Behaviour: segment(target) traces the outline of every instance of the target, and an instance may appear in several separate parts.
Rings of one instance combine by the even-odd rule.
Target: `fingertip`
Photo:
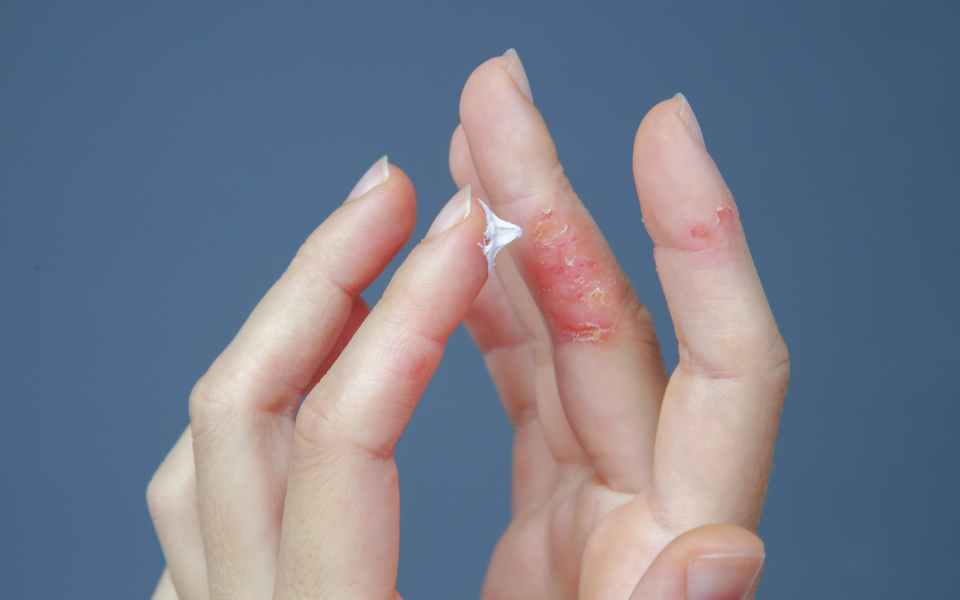
[[[507,66],[507,72],[511,75],[519,90],[526,96],[528,100],[533,101],[531,88],[523,64],[514,48],[510,48],[505,52],[503,56],[511,58]]]
[[[686,532],[675,539],[662,550],[643,576],[631,596],[631,600],[639,600],[647,598],[661,598],[665,600],[705,600],[713,598],[748,598],[750,592],[754,592],[765,557],[764,544],[757,535],[747,529],[727,524],[715,524],[700,527]]]
[[[401,194],[406,198],[411,198],[415,200],[415,192],[412,182],[401,168],[389,162],[388,156],[384,155],[371,166],[354,187],[344,204],[348,204],[371,195],[381,195],[385,193],[391,195]]]
[[[469,77],[462,91],[460,103],[461,122],[465,114],[470,112],[475,102],[481,101],[491,92],[502,94],[510,89],[517,90],[522,96],[523,92],[518,86],[509,71],[513,58],[513,53],[489,59],[476,68]]]
[[[371,190],[387,181],[389,176],[388,160],[388,156],[384,155],[373,164],[363,175],[348,195],[346,200],[347,202],[363,195]]]
[[[474,265],[487,264],[483,249],[487,226],[485,212],[477,197],[472,192],[472,186],[468,183],[452,197],[435,218],[427,234],[421,243],[425,248],[421,251],[445,255],[460,263],[459,277],[469,277],[474,271]]]
[[[387,168],[389,172],[389,176],[384,185],[389,195],[395,198],[406,207],[416,210],[416,195],[415,188],[411,180],[403,170],[395,165],[387,163]]]
[[[320,267],[326,269],[336,267],[343,282],[350,281],[349,291],[358,294],[381,272],[407,242],[415,229],[417,217],[417,204],[414,186],[404,170],[386,162],[382,167],[388,174],[386,180],[365,192],[346,201],[312,233],[295,258],[295,263],[302,263],[305,258],[309,266],[304,268],[310,272]],[[378,161],[370,170],[379,169]]]
[[[728,247],[743,240],[737,207],[718,169],[698,136],[699,125],[684,97],[679,94],[673,98],[661,102],[648,112],[639,126],[635,139],[633,163],[635,181],[645,224],[656,246],[687,250]]]
[[[413,183],[402,169],[392,164],[386,163],[385,168],[389,174],[386,180],[363,195],[352,199],[345,203],[345,207],[354,206],[366,208],[360,210],[372,210],[388,220],[390,230],[404,232],[404,242],[412,233],[416,224],[417,210],[416,192]]]
[[[470,185],[466,184],[448,201],[434,220],[424,239],[427,239],[445,232],[452,227],[465,220],[470,214],[472,207],[472,194]]]
[[[690,134],[682,115],[685,98],[682,94],[678,94],[673,97],[662,101],[649,110],[642,120],[635,139],[635,150],[642,140],[657,136],[673,136],[682,129]]]
[[[513,240],[504,241],[501,237],[492,232],[490,225],[491,220],[498,220],[492,212],[488,215],[489,207],[485,207],[480,198],[474,193],[470,193],[468,208],[461,227],[463,231],[457,234],[464,236],[469,242],[469,252],[472,256],[471,262],[482,260],[482,264],[486,266],[486,271],[480,281],[481,286],[485,283],[491,271],[497,251],[508,244]],[[472,186],[467,184],[466,189],[471,190]]]
[[[705,145],[701,129],[695,115],[684,94],[678,93],[673,97],[681,101],[680,117],[684,120],[690,133],[700,144]]]

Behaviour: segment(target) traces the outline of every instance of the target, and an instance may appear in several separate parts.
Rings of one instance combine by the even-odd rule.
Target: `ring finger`
[[[168,574],[179,600],[205,600],[209,596],[197,500],[197,487],[191,434],[188,426],[152,478],[147,490],[148,507],[166,560]]]

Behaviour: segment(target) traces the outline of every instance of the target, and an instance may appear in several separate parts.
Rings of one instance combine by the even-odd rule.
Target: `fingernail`
[[[386,182],[389,177],[389,168],[388,157],[385,155],[376,161],[360,179],[348,196],[348,201],[365,194],[374,188]]]
[[[681,93],[678,93],[673,97],[681,99],[681,116],[691,134],[705,147],[702,133],[696,117],[685,96]]]
[[[531,89],[523,66],[515,49],[511,48],[502,56],[509,56],[510,60],[508,64],[507,71],[512,77],[519,88],[530,101],[533,102]]]
[[[470,184],[467,184],[445,205],[436,218],[427,233],[424,239],[437,235],[466,219],[469,215],[471,210],[471,200],[472,196]]]
[[[722,554],[698,556],[691,559],[688,567],[687,590],[687,600],[744,600],[752,589],[758,577],[765,558],[764,553],[747,553],[743,554]]]

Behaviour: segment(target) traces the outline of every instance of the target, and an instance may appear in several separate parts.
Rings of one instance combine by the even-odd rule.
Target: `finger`
[[[670,525],[688,528],[704,523],[728,522],[756,528],[762,506],[789,372],[788,356],[750,256],[733,198],[703,144],[694,115],[681,96],[652,108],[639,127],[634,148],[634,175],[647,229],[655,245],[656,262],[680,346],[680,363],[667,389],[657,442],[656,493],[670,515],[682,515],[682,522]]]
[[[499,393],[508,417],[516,428],[524,426],[536,417],[534,385],[534,361],[519,324],[507,300],[500,280],[493,271],[488,278],[474,304],[465,316],[464,323],[468,331],[483,354],[494,383]]]
[[[197,500],[197,488],[190,428],[187,427],[153,476],[147,488],[147,500],[151,515],[167,564],[165,575],[177,593],[172,597],[184,600],[200,600],[208,598],[208,585]],[[166,585],[162,579],[155,595]]]
[[[558,161],[554,144],[539,112],[525,94],[526,76],[515,52],[486,62],[471,75],[461,97],[460,115],[476,169],[495,211],[521,226],[527,233],[510,248],[516,264],[546,321],[552,344],[560,396],[566,417],[595,470],[617,491],[636,492],[649,486],[656,422],[666,378],[651,316],[638,299],[593,220],[571,188]]]
[[[552,354],[548,335],[541,315],[518,273],[508,252],[502,252],[498,258],[496,266],[464,321],[466,328],[483,354],[486,365],[515,431],[512,490],[512,507],[514,515],[541,504],[551,495],[557,484],[558,473],[556,457],[568,463],[583,464],[586,457],[579,447],[560,406],[553,369]],[[479,197],[486,197],[474,167],[462,126],[458,126],[451,141],[450,166],[454,180],[460,188],[469,184]],[[540,413],[547,416],[545,425]]]
[[[371,169],[376,177],[365,176],[356,193],[381,182],[343,204],[307,240],[282,277],[257,306],[237,336],[193,389],[190,406],[198,483],[199,503],[211,598],[265,598],[273,591],[281,519],[295,414],[317,370],[332,349],[350,315],[357,295],[377,276],[407,240],[415,222],[415,194],[408,178],[384,159]]]
[[[306,390],[311,390],[320,380],[339,357],[370,311],[366,302],[362,297],[358,296],[354,299],[350,313],[344,326],[336,341],[323,361],[317,369]]]
[[[170,577],[169,571],[165,569],[152,596],[152,600],[179,600],[177,594]]]
[[[528,344],[535,360],[538,365],[552,365],[552,355],[549,335],[542,316],[533,299],[522,280],[512,277],[516,270],[509,252],[505,251],[498,258],[497,267],[503,264],[511,268],[495,268],[499,280],[503,284],[502,288],[514,317],[510,322],[516,322]],[[450,158],[451,173],[456,184],[461,187],[470,184],[477,198],[483,198],[487,196],[474,166],[469,146],[461,124],[455,131],[451,141]],[[501,271],[507,271],[501,276]]]
[[[386,162],[386,156],[373,166],[364,179],[372,173],[389,173],[380,184],[361,196],[349,199],[330,216],[304,243],[286,271],[255,308],[238,334],[211,368],[208,379],[237,379],[245,400],[252,409],[281,413],[295,409],[321,363],[329,354],[349,316],[355,298],[380,273],[408,239],[415,222],[416,210],[413,186],[403,172]]]
[[[759,582],[765,555],[763,543],[756,535],[744,529],[728,525],[709,525],[684,533],[666,546],[642,577],[630,596],[631,600],[752,600],[755,596]]]
[[[284,517],[276,598],[353,597],[393,599],[395,594],[399,527],[399,504],[394,447],[423,390],[437,366],[447,340],[475,300],[487,276],[487,262],[478,247],[485,229],[483,210],[473,199],[469,216],[463,219],[469,188],[455,195],[438,217],[429,235],[404,261],[379,302],[330,371],[305,400],[298,416]],[[439,233],[436,229],[448,223],[451,227]]]
[[[464,324],[484,356],[485,363],[508,415],[515,429],[512,476],[512,511],[515,516],[540,505],[548,499],[556,487],[558,479],[558,467],[547,441],[536,409],[538,375],[544,370],[536,367],[529,347],[504,293],[499,279],[494,272],[489,276],[476,301],[465,317]],[[559,407],[555,383],[549,382],[555,406]],[[567,425],[568,437],[575,443]],[[552,368],[548,368],[549,374],[552,378]]]
[[[553,359],[554,350],[550,335],[542,314],[508,251],[500,252],[495,270],[502,284],[506,298],[512,308],[527,341],[535,367],[533,374],[535,391],[533,407],[536,411],[540,427],[530,427],[531,432],[523,432],[523,438],[534,438],[522,446],[531,446],[530,457],[522,455],[514,462],[525,466],[521,471],[537,473],[534,479],[524,478],[518,483],[522,487],[530,487],[530,491],[518,490],[521,496],[528,498],[533,505],[546,494],[552,493],[557,470],[536,459],[545,455],[535,438],[542,436],[554,461],[565,467],[564,471],[578,477],[584,465],[589,464],[590,458],[581,447],[564,411],[560,398]],[[458,185],[477,184],[478,195],[486,194],[476,170],[468,142],[461,124],[452,137],[450,158],[451,170]],[[512,409],[518,411],[530,408],[528,405]],[[515,467],[515,479],[520,474]]]

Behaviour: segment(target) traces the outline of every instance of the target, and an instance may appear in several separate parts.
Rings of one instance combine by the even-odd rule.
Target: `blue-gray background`
[[[475,65],[517,47],[571,180],[592,211],[658,323],[669,367],[676,363],[675,341],[639,213],[631,176],[631,142],[640,119],[652,105],[682,90],[696,111],[708,146],[736,196],[757,266],[792,356],[793,371],[761,533],[770,553],[761,594],[768,599],[950,597],[956,590],[958,492],[960,245],[959,145],[960,11],[956,2],[533,3],[267,2],[4,2],[0,6],[0,590],[9,598],[148,598],[164,564],[143,499],[148,478],[187,423],[187,393],[313,228],[340,202],[366,168],[384,152],[413,178],[420,200],[417,240],[454,188],[447,171],[447,143],[457,123],[459,91]],[[398,448],[403,506],[399,588],[406,598],[476,598],[490,551],[508,518],[510,432],[475,349],[460,330]],[[384,286],[382,278],[365,296],[374,302]]]

